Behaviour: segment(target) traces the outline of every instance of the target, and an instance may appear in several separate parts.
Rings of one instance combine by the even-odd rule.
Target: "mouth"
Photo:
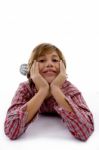
[[[47,70],[43,72],[44,75],[51,76],[56,75],[56,71],[52,70]]]

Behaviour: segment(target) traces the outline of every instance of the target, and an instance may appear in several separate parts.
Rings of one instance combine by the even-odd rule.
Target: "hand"
[[[35,60],[31,68],[30,72],[30,76],[33,81],[34,82],[37,89],[38,90],[43,89],[48,92],[49,90],[49,85],[45,79],[40,75],[38,66],[38,62],[35,61],[37,60]]]
[[[51,89],[55,87],[61,87],[65,80],[66,80],[67,76],[66,75],[66,71],[64,70],[66,70],[64,65],[61,59],[60,64],[60,72],[57,77],[53,80],[50,86]]]

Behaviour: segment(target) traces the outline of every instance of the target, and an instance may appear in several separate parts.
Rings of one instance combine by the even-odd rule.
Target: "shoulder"
[[[33,82],[32,86],[30,86],[29,81],[23,81],[25,82],[21,82],[19,85],[18,90],[20,91],[24,91],[24,93],[25,93],[29,92],[32,96],[33,95],[35,87],[34,83]]]
[[[65,91],[65,94],[68,94],[72,96],[76,94],[81,93],[80,91],[74,84],[67,80],[66,79],[62,87],[63,91]]]
[[[25,82],[21,82],[19,85],[19,89],[26,89],[27,87],[27,90],[29,86],[29,82],[27,81],[23,81]]]
[[[14,96],[13,96],[11,104],[13,105],[14,104],[19,103],[23,103],[24,102],[25,103],[27,101],[33,96],[34,92],[32,92],[31,87],[30,89],[29,82],[27,81],[23,82],[21,82],[18,87],[16,91]]]

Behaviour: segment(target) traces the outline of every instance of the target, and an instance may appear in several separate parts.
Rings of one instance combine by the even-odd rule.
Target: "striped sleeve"
[[[71,132],[74,137],[82,141],[86,141],[93,132],[94,130],[94,125],[93,116],[86,103],[81,93],[82,92],[80,92],[76,90],[75,94],[64,94],[66,98],[66,100],[72,108],[74,112],[69,112],[65,109],[59,106],[58,105],[54,107],[57,112],[61,117],[63,121],[68,128],[70,132]]]
[[[24,83],[22,83],[21,85],[20,83],[18,90],[16,92],[15,96],[13,98],[11,105],[8,110],[7,112],[5,121],[4,126],[4,130],[6,135],[11,139],[15,139],[19,137],[23,132],[25,132],[26,129],[28,125],[26,125],[27,115],[28,115],[26,111],[26,106],[27,108],[26,102],[29,101],[30,97],[31,99],[31,95],[28,89]]]

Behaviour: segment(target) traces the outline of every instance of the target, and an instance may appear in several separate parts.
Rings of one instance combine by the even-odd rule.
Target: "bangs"
[[[42,56],[46,56],[44,55],[49,54],[53,52],[53,51],[57,52],[55,50],[50,48],[51,49],[43,49],[40,51],[38,53],[35,59],[38,59],[38,57]]]
[[[34,52],[34,59],[38,59],[38,57],[43,56],[46,54],[50,54],[51,52],[56,51],[57,53],[56,47],[53,46],[49,44],[42,44],[38,46],[34,49],[33,54]]]

